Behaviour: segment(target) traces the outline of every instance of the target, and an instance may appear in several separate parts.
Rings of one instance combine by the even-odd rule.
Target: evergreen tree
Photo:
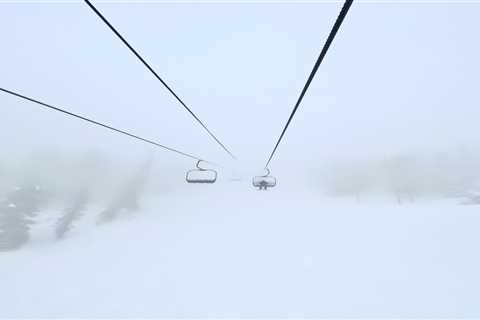
[[[34,219],[39,209],[40,204],[43,200],[43,193],[39,187],[29,187],[27,188],[17,188],[6,196],[6,197],[0,204],[0,251],[14,250],[19,248],[28,241],[30,228],[34,223]]]
[[[29,240],[29,222],[22,211],[12,203],[8,204],[3,202],[0,208],[0,251],[14,250],[19,248]]]

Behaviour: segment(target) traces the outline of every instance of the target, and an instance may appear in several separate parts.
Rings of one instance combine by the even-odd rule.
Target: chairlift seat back
[[[189,183],[204,183],[211,184],[216,182],[217,178],[217,172],[214,170],[203,170],[191,169],[193,170],[189,170],[186,174],[186,181]]]
[[[275,177],[271,176],[255,176],[252,181],[252,183],[254,187],[263,188],[268,188],[275,187],[277,183],[277,181]]]

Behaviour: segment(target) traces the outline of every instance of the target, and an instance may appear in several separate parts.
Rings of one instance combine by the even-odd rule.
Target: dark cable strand
[[[212,162],[211,162],[190,154],[163,145],[151,140],[143,138],[134,134],[124,131],[102,123],[96,121],[77,114],[73,113],[61,108],[53,106],[35,99],[26,96],[19,93],[8,90],[0,87],[0,91],[4,92],[22,99],[35,103],[51,110],[57,111],[69,116],[73,117],[110,130],[114,132],[122,134],[130,137],[147,143],[156,146],[192,159],[199,160],[214,165],[218,165]]]
[[[333,27],[321,52],[317,60],[297,101],[280,136],[277,141],[275,146],[265,166],[266,168],[272,159],[279,145],[297,110],[315,75],[327,52],[337,33],[353,2],[353,0],[346,0]]]
[[[130,50],[143,64],[163,85],[175,98],[190,114],[208,133],[233,159],[237,159],[226,147],[206,126],[199,118],[180,98],[167,84],[157,73],[127,41],[115,28],[89,0],[84,0],[85,2],[96,14],[110,29]]]

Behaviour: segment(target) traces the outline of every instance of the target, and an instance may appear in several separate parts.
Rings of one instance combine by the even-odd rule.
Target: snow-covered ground
[[[221,184],[209,186],[186,186],[184,191],[161,194],[145,199],[142,210],[105,225],[95,226],[93,208],[64,240],[55,242],[51,219],[45,220],[33,230],[31,241],[19,251],[0,253],[0,317],[331,317],[480,317],[480,258],[478,254],[480,215],[480,206],[463,206],[452,200],[423,200],[400,206],[393,198],[363,199],[358,203],[350,198],[327,198],[316,192],[282,186],[267,192],[255,191],[244,182],[233,184]]]

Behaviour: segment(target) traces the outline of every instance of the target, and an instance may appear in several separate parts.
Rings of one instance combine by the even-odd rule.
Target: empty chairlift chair
[[[194,169],[187,171],[186,176],[186,182],[189,183],[195,183],[212,184],[216,182],[217,178],[217,173],[215,170],[211,169],[207,169],[200,167],[200,162],[201,164],[202,160],[198,160],[196,164],[196,169]]]
[[[260,190],[266,190],[269,188],[275,187],[277,183],[277,181],[275,177],[270,175],[270,170],[267,168],[265,168],[266,172],[266,174],[261,176],[257,176],[253,177],[252,181],[252,185]]]

